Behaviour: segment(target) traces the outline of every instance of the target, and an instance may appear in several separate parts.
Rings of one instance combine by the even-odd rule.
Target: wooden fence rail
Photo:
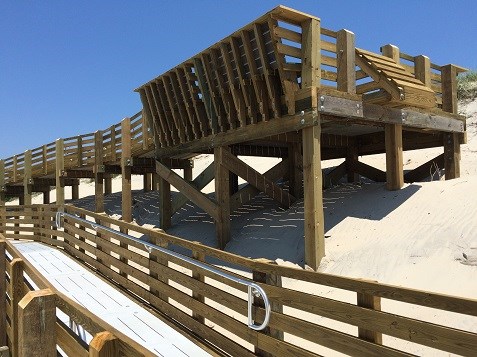
[[[443,312],[457,313],[468,322],[460,326],[469,326],[477,321],[477,300],[462,298],[401,287],[280,266],[267,261],[249,259],[165,234],[162,230],[145,228],[71,206],[64,206],[65,212],[76,215],[164,247],[178,247],[188,255],[243,278],[253,279],[265,290],[272,304],[272,312],[268,329],[260,332],[251,330],[246,326],[247,305],[245,288],[241,285],[231,282],[216,274],[155,250],[150,251],[143,245],[116,234],[96,228],[70,217],[64,218],[64,230],[54,230],[53,219],[57,206],[7,206],[1,216],[0,228],[6,237],[37,240],[57,247],[83,262],[100,274],[210,343],[234,355],[282,355],[311,356],[323,353],[325,348],[352,355],[378,355],[403,356],[415,353],[414,343],[430,349],[427,353],[438,350],[470,356],[477,350],[477,334],[475,330],[469,331],[428,321],[424,321],[415,316],[403,316],[381,309],[381,300],[392,300],[435,310],[437,315]],[[354,300],[340,301],[319,294],[319,285],[345,290],[354,295]],[[254,318],[257,323],[264,317],[264,310],[259,300],[254,307]],[[387,344],[384,335],[402,341],[400,349]],[[8,320],[12,318],[12,308],[7,309]],[[6,272],[13,272],[10,260]],[[10,284],[6,292],[13,292]]]

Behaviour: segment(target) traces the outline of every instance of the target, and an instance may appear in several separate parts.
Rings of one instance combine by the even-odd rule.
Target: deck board
[[[106,282],[62,252],[54,248],[35,242],[11,241],[21,253],[56,289],[77,302],[115,328],[159,356],[209,356],[209,354],[183,335],[156,317],[131,299],[125,294],[117,290]]]

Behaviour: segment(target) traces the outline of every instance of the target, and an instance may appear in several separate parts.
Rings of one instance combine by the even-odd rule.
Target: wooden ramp
[[[58,290],[77,302],[109,324],[143,346],[159,356],[209,356],[209,354],[180,333],[136,303],[127,296],[116,289],[59,250],[43,244],[35,242],[13,241],[14,245],[27,260]]]

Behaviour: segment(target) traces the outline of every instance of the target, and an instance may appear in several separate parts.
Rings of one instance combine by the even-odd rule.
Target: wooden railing
[[[115,329],[74,301],[57,290],[17,251],[12,243],[0,234],[0,346],[8,346],[12,356],[55,356],[59,347],[67,356],[111,356],[110,352],[115,350],[115,355],[122,356],[154,356],[149,351]],[[71,320],[82,327],[92,338],[89,345],[71,329]],[[52,218],[49,209],[34,211],[37,219]],[[67,317],[67,321],[57,318],[57,310]],[[29,232],[28,227],[22,227],[25,233]]]
[[[273,307],[269,327],[261,332],[250,330],[246,324],[247,308],[245,287],[231,283],[217,275],[178,260],[160,252],[150,251],[142,244],[130,241],[119,235],[93,228],[72,218],[65,218],[63,231],[54,229],[53,216],[57,206],[8,206],[0,211],[0,229],[6,237],[37,240],[55,246],[82,261],[89,267],[118,285],[134,297],[160,311],[202,339],[233,355],[246,356],[256,354],[307,356],[330,353],[329,349],[351,355],[369,355],[401,356],[426,353],[431,354],[439,350],[471,357],[477,349],[477,334],[474,328],[477,321],[477,300],[462,298],[412,289],[281,266],[268,261],[249,259],[165,234],[162,230],[145,228],[71,206],[64,206],[65,212],[85,218],[164,247],[175,247],[197,260],[221,267],[229,273],[254,280],[264,289]],[[259,300],[255,302],[254,319],[259,323],[265,314]],[[451,313],[459,314],[458,325],[445,326],[442,322]],[[432,309],[434,317],[431,322],[420,317],[420,313]],[[405,316],[398,312],[405,308],[413,312]],[[336,299],[327,297],[325,292],[332,291]]]
[[[64,159],[64,170],[75,168],[79,169],[94,165],[95,159],[95,133],[89,133],[63,139],[29,150],[24,153],[3,160],[3,168],[0,173],[3,177],[3,185],[19,183],[23,183],[26,173],[29,178],[41,177],[55,174],[58,155]],[[154,150],[152,133],[141,112],[126,120],[130,120],[130,132],[132,153],[137,156]],[[121,155],[121,123],[119,123],[98,132],[102,140],[101,143],[103,155],[102,159],[104,163],[114,163],[118,162]]]

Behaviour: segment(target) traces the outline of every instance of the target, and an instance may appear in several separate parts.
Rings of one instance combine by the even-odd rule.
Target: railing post
[[[415,78],[419,80],[425,85],[430,88],[431,86],[431,65],[429,57],[423,55],[419,55],[414,57],[415,71]]]
[[[46,175],[48,174],[48,169],[47,164],[48,166],[47,157],[47,145],[43,145],[42,148],[42,160],[43,170],[43,174]]]
[[[361,307],[378,311],[381,311],[381,298],[371,295],[363,293],[357,293],[357,305]],[[358,337],[364,340],[378,344],[382,344],[382,334],[374,331],[359,327],[358,330]]]
[[[131,180],[131,127],[130,118],[124,118],[121,123],[121,161],[122,183],[122,217],[123,221],[128,222],[132,222],[132,203]]]
[[[77,165],[78,167],[82,167],[83,165],[83,151],[82,142],[82,138],[83,137],[79,136],[77,138]]]
[[[26,294],[18,304],[18,357],[53,357],[57,355],[56,346],[56,317],[55,294],[48,288],[43,290],[31,291]]]
[[[5,240],[1,239],[0,242],[0,346],[7,346],[6,329],[6,295],[6,250],[5,246],[6,246]]]
[[[110,161],[115,162],[116,162],[117,158],[116,151],[116,134],[115,127],[113,124],[110,129],[110,133],[111,137],[110,142]]]
[[[18,356],[19,337],[18,315],[19,301],[23,298],[24,294],[23,275],[23,263],[22,259],[15,258],[11,261],[12,271],[11,278],[10,282],[12,294],[10,303],[12,307],[12,319],[11,324],[13,336],[12,347],[12,356]]]
[[[337,90],[354,94],[356,93],[356,73],[355,50],[355,37],[354,33],[344,29],[337,32],[337,40],[336,44],[337,54]]]
[[[457,79],[458,69],[455,65],[449,64],[441,67],[442,93],[442,110],[450,113],[457,114],[458,112],[457,87]],[[445,179],[447,180],[460,177],[460,139],[458,133],[444,133],[444,148],[445,170]]]
[[[56,139],[56,148],[55,152],[56,156],[55,163],[56,169],[55,167],[56,189],[56,205],[64,205],[65,201],[64,185],[64,181],[62,176],[64,171],[64,139]]]
[[[266,273],[259,271],[254,270],[252,273],[254,282],[277,286],[278,287],[282,287],[281,276],[274,274],[270,273]],[[268,326],[260,332],[270,336],[276,339],[283,341],[284,337],[283,331],[271,328]],[[283,312],[283,306],[279,303],[270,301],[271,311],[281,313]],[[256,347],[255,348],[255,354],[259,356],[271,356],[273,355]],[[255,259],[255,261],[260,263],[277,264],[270,260],[261,258],[262,259]],[[263,308],[265,307],[263,300],[255,301],[254,305]],[[254,322],[257,324],[257,321]]]
[[[91,342],[89,346],[89,357],[115,357],[119,354],[117,343],[118,345],[118,340],[111,332],[105,331],[96,334]]]
[[[162,257],[158,257],[156,250],[153,250],[149,255],[150,260],[166,267],[168,267],[168,260]],[[168,248],[168,243],[160,242],[156,237],[151,235],[150,238],[151,243],[166,249]],[[168,303],[168,296],[155,289],[151,289],[151,293],[159,298],[164,301]],[[167,278],[160,277],[156,272],[151,271],[151,277],[160,281],[167,285],[169,282]],[[158,229],[152,229],[159,232],[160,232]]]
[[[104,212],[104,192],[103,171],[100,169],[103,164],[103,136],[101,131],[96,131],[94,135],[94,150],[95,154],[94,159],[95,164],[94,168],[95,182],[95,212]]]
[[[6,200],[4,189],[5,183],[5,165],[4,160],[0,160],[0,210],[2,209],[1,207],[5,206]],[[0,227],[0,229],[0,234],[2,231]],[[1,215],[0,218],[1,220]],[[0,212],[1,214],[1,210]]]
[[[32,203],[32,187],[31,183],[32,175],[32,154],[31,150],[26,150],[24,156],[24,173],[23,177],[24,197],[24,204],[27,205],[31,205]]]
[[[197,250],[192,250],[192,257],[197,260],[201,262],[205,262],[205,255],[203,252],[195,251]],[[205,282],[205,278],[204,275],[194,271],[192,271],[192,277],[197,280],[201,282]],[[193,298],[203,303],[205,302],[205,299],[203,295],[196,291],[193,291]],[[205,319],[203,318],[205,317],[200,315],[195,312],[193,312],[193,317],[197,320],[203,324]],[[199,242],[195,242],[195,243],[200,244]]]

